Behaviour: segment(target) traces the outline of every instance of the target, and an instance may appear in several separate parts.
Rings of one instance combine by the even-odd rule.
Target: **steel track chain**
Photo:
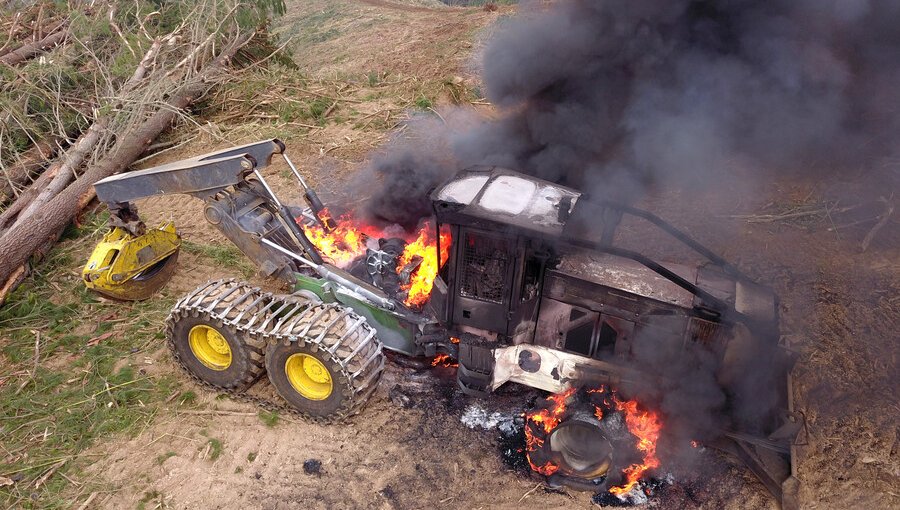
[[[234,400],[250,404],[270,412],[287,414],[319,424],[339,422],[358,412],[375,390],[384,368],[385,359],[380,341],[365,319],[350,309],[334,303],[326,304],[295,295],[279,295],[266,292],[234,279],[210,281],[200,286],[177,302],[166,321],[167,345],[177,364],[195,383],[214,392],[227,395]],[[248,345],[255,350],[280,342],[305,342],[318,349],[323,349],[341,368],[340,377],[349,383],[351,391],[340,408],[329,416],[315,416],[289,405],[248,393],[261,384],[258,380],[242,390],[224,388],[209,383],[192,372],[183,362],[175,347],[174,326],[181,318],[201,316],[202,313],[248,335]],[[361,367],[351,372],[350,365],[357,364],[363,359]],[[320,321],[326,316],[332,319],[323,325]],[[334,334],[342,327],[346,328],[339,337]],[[336,342],[326,346],[325,341],[337,338]],[[311,338],[311,332],[318,333]]]

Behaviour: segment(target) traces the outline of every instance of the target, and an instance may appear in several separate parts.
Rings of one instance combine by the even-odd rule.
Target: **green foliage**
[[[325,114],[332,106],[333,102],[322,98],[318,98],[309,103],[309,113],[312,118],[318,122],[324,122]]]
[[[189,406],[195,404],[197,399],[197,396],[195,392],[189,390],[182,393],[179,400],[182,405]]]
[[[203,256],[212,259],[217,265],[240,270],[247,278],[256,273],[256,267],[252,265],[249,261],[238,248],[231,244],[226,245],[200,244],[185,240],[182,240],[182,248],[187,252]]]
[[[172,451],[171,451],[166,452],[166,453],[158,455],[156,461],[157,465],[161,465],[168,459],[177,455],[177,453]]]
[[[257,452],[250,452],[247,454],[247,458],[248,462],[254,462],[258,455]]]
[[[268,427],[274,427],[279,421],[279,415],[275,412],[271,412],[263,410],[258,413],[258,415],[262,422]]]
[[[236,18],[240,26],[244,28],[254,28],[258,26],[266,24],[269,19],[274,16],[280,16],[286,13],[286,5],[284,0],[251,0],[248,2],[242,3],[236,14]]]
[[[220,457],[222,453],[224,448],[224,444],[220,439],[210,438],[207,442],[202,448],[208,448],[209,450],[208,459],[212,461],[216,460]]]
[[[433,107],[433,102],[427,97],[421,94],[415,101],[415,105],[419,108],[425,110],[429,109]]]
[[[148,508],[165,508],[165,504],[164,495],[159,491],[154,489],[150,491],[146,491],[138,502],[137,509],[140,510],[147,510],[148,504],[153,503],[154,505]]]

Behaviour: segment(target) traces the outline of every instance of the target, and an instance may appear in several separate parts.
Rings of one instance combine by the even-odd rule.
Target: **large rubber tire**
[[[277,341],[269,345],[266,355],[266,367],[270,381],[284,400],[303,414],[328,421],[337,420],[356,413],[374,392],[383,371],[385,356],[380,342],[373,331],[363,319],[348,309],[336,304],[312,304],[300,320],[287,331],[279,332]],[[311,356],[327,369],[332,386],[331,392],[326,398],[316,399],[306,398],[291,382],[286,371],[286,363],[295,354]]]
[[[233,319],[249,317],[264,306],[264,296],[258,289],[230,280],[209,283],[197,289],[177,303],[168,317],[166,332],[169,347],[175,359],[187,373],[205,383],[228,390],[244,391],[265,373],[265,340],[253,335]],[[192,329],[205,326],[213,329],[227,342],[231,357],[230,365],[223,369],[213,369],[202,361],[192,348],[190,340]]]

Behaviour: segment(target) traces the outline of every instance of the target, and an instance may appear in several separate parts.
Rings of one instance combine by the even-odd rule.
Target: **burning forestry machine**
[[[465,394],[485,396],[509,381],[554,393],[526,418],[527,454],[533,470],[552,482],[592,490],[626,490],[646,471],[658,466],[655,443],[663,417],[626,398],[636,384],[664,383],[663,377],[632,364],[632,345],[649,341],[678,356],[699,352],[716,361],[716,378],[730,396],[741,390],[730,382],[741,380],[756,365],[778,366],[779,383],[765,388],[776,404],[747,427],[722,430],[709,441],[741,459],[785,506],[791,506],[797,483],[791,472],[791,445],[803,421],[793,412],[789,373],[794,359],[779,343],[776,297],[715,254],[650,213],[623,206],[593,203],[575,190],[494,166],[465,169],[432,192],[434,217],[412,237],[332,217],[287,157],[281,140],[268,140],[105,179],[95,185],[98,198],[109,206],[111,228],[85,265],[82,276],[87,286],[116,299],[147,299],[171,277],[181,242],[172,223],[153,230],[140,222],[133,201],[154,195],[184,193],[205,201],[205,217],[257,265],[262,275],[284,282],[290,293],[270,293],[234,280],[210,281],[179,299],[166,322],[167,343],[179,364],[200,384],[276,409],[292,412],[325,423],[356,413],[373,392],[385,367],[385,349],[408,356],[446,356],[458,360],[457,382]],[[615,228],[624,214],[648,221],[709,260],[702,268],[663,264],[613,244]],[[309,207],[299,208],[282,204],[260,171],[280,154],[299,181]],[[283,400],[250,395],[263,373]],[[609,409],[624,413],[628,429],[624,436],[610,429]]]

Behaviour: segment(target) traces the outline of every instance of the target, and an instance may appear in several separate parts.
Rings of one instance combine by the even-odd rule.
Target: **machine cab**
[[[450,227],[453,241],[449,260],[440,272],[432,298],[432,307],[440,319],[457,328],[478,330],[481,336],[492,338],[500,335],[513,338],[514,343],[530,342],[533,338],[544,270],[552,255],[552,239],[558,237],[580,194],[574,190],[497,167],[474,167],[461,172],[433,192],[432,198],[438,223]]]

